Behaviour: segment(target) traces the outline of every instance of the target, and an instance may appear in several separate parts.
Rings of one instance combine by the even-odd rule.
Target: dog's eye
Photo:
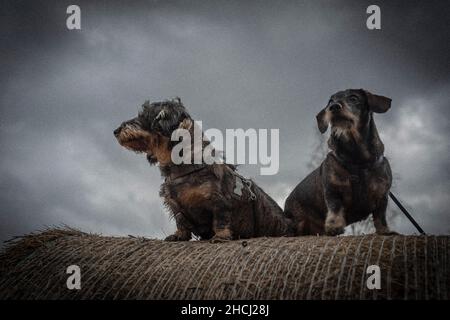
[[[355,103],[359,101],[359,98],[355,95],[351,95],[348,99],[350,100],[348,101]]]

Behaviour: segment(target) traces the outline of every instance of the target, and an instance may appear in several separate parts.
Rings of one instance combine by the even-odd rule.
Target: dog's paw
[[[188,241],[190,240],[190,236],[184,235],[178,233],[174,233],[174,234],[168,236],[163,240],[168,241]]]
[[[329,236],[335,236],[344,233],[344,230],[346,226],[346,222],[344,217],[340,214],[328,214],[328,215],[325,222],[325,234]]]
[[[215,235],[211,238],[210,242],[213,243],[219,243],[226,242],[232,240],[232,238],[231,231],[228,229],[219,229],[221,230],[216,230]]]

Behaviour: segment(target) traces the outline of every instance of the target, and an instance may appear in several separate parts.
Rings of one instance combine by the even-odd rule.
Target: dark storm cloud
[[[1,44],[0,143],[2,151],[0,191],[0,240],[47,225],[64,223],[90,231],[114,234],[138,234],[161,237],[175,228],[163,209],[158,194],[160,179],[157,168],[149,168],[143,157],[119,148],[111,132],[121,121],[133,117],[144,100],[181,96],[194,118],[203,121],[204,128],[280,128],[280,173],[274,176],[258,176],[258,166],[241,166],[241,172],[255,178],[281,205],[292,188],[308,173],[311,154],[318,139],[315,116],[333,92],[347,87],[366,88],[394,99],[391,112],[375,117],[396,177],[394,190],[429,232],[449,233],[450,223],[446,209],[449,205],[446,194],[449,188],[447,132],[449,128],[449,51],[447,18],[450,14],[447,2],[378,2],[382,10],[382,31],[370,31],[365,28],[366,8],[371,3],[362,1],[223,2],[207,1],[171,1],[134,2],[125,6],[118,2],[102,1],[78,2],[82,12],[82,31],[68,31],[65,27],[67,1],[43,2],[6,1],[1,4]],[[402,216],[394,220],[394,229],[409,233],[415,231]]]

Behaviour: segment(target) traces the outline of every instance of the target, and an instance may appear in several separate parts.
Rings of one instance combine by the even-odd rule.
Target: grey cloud
[[[448,190],[448,117],[449,85],[447,5],[443,2],[380,2],[383,30],[369,32],[365,27],[365,3],[358,1],[303,1],[271,2],[168,1],[136,2],[125,7],[119,2],[81,1],[83,30],[70,32],[65,29],[65,8],[71,3],[63,1],[45,3],[6,1],[2,5],[0,82],[3,86],[0,95],[1,195],[0,240],[47,225],[64,223],[107,234],[138,234],[161,237],[175,228],[163,208],[158,195],[160,180],[158,169],[148,166],[144,158],[120,149],[111,132],[121,121],[133,117],[144,100],[180,96],[194,117],[203,121],[204,128],[280,128],[280,173],[274,176],[258,176],[259,166],[244,165],[239,171],[252,177],[282,205],[289,192],[309,171],[308,164],[318,138],[314,117],[333,92],[348,87],[362,87],[393,98],[393,110],[376,118],[396,177],[395,190],[429,232],[449,233],[448,204],[445,195]],[[406,220],[401,217],[395,220],[395,229],[409,233],[414,231]]]

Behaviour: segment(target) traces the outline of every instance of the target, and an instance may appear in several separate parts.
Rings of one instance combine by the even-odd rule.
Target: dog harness
[[[239,174],[235,171],[229,168],[230,172],[234,175],[235,179],[235,186],[233,190],[234,194],[238,195],[239,197],[243,197],[242,189],[245,188],[249,194],[249,201],[255,201],[257,197],[256,196],[252,189],[253,187],[253,183],[251,179],[248,179]],[[207,165],[203,164],[195,165],[191,170],[182,173],[178,175],[169,175],[166,179],[170,181],[173,181],[189,175],[200,171],[206,168]]]
[[[170,178],[167,180],[173,181],[189,175],[202,170],[206,168],[206,165],[202,164],[200,165],[194,165],[194,167],[190,170],[186,172],[180,173],[182,174],[171,176],[173,175],[170,175],[165,179]]]
[[[250,196],[249,197],[250,202],[251,201],[255,201],[256,199],[256,194],[252,191],[253,183],[251,179],[247,179],[242,176],[233,170],[231,170],[231,172],[235,177],[235,187],[233,191],[236,195],[241,196],[242,196],[242,188],[245,186]]]
[[[351,173],[358,172],[369,169],[370,168],[376,168],[380,166],[383,162],[384,160],[384,156],[382,155],[378,156],[374,161],[372,161],[362,164],[353,164],[345,163],[345,161],[335,153],[331,153],[332,156],[336,159],[339,164],[345,168]]]

